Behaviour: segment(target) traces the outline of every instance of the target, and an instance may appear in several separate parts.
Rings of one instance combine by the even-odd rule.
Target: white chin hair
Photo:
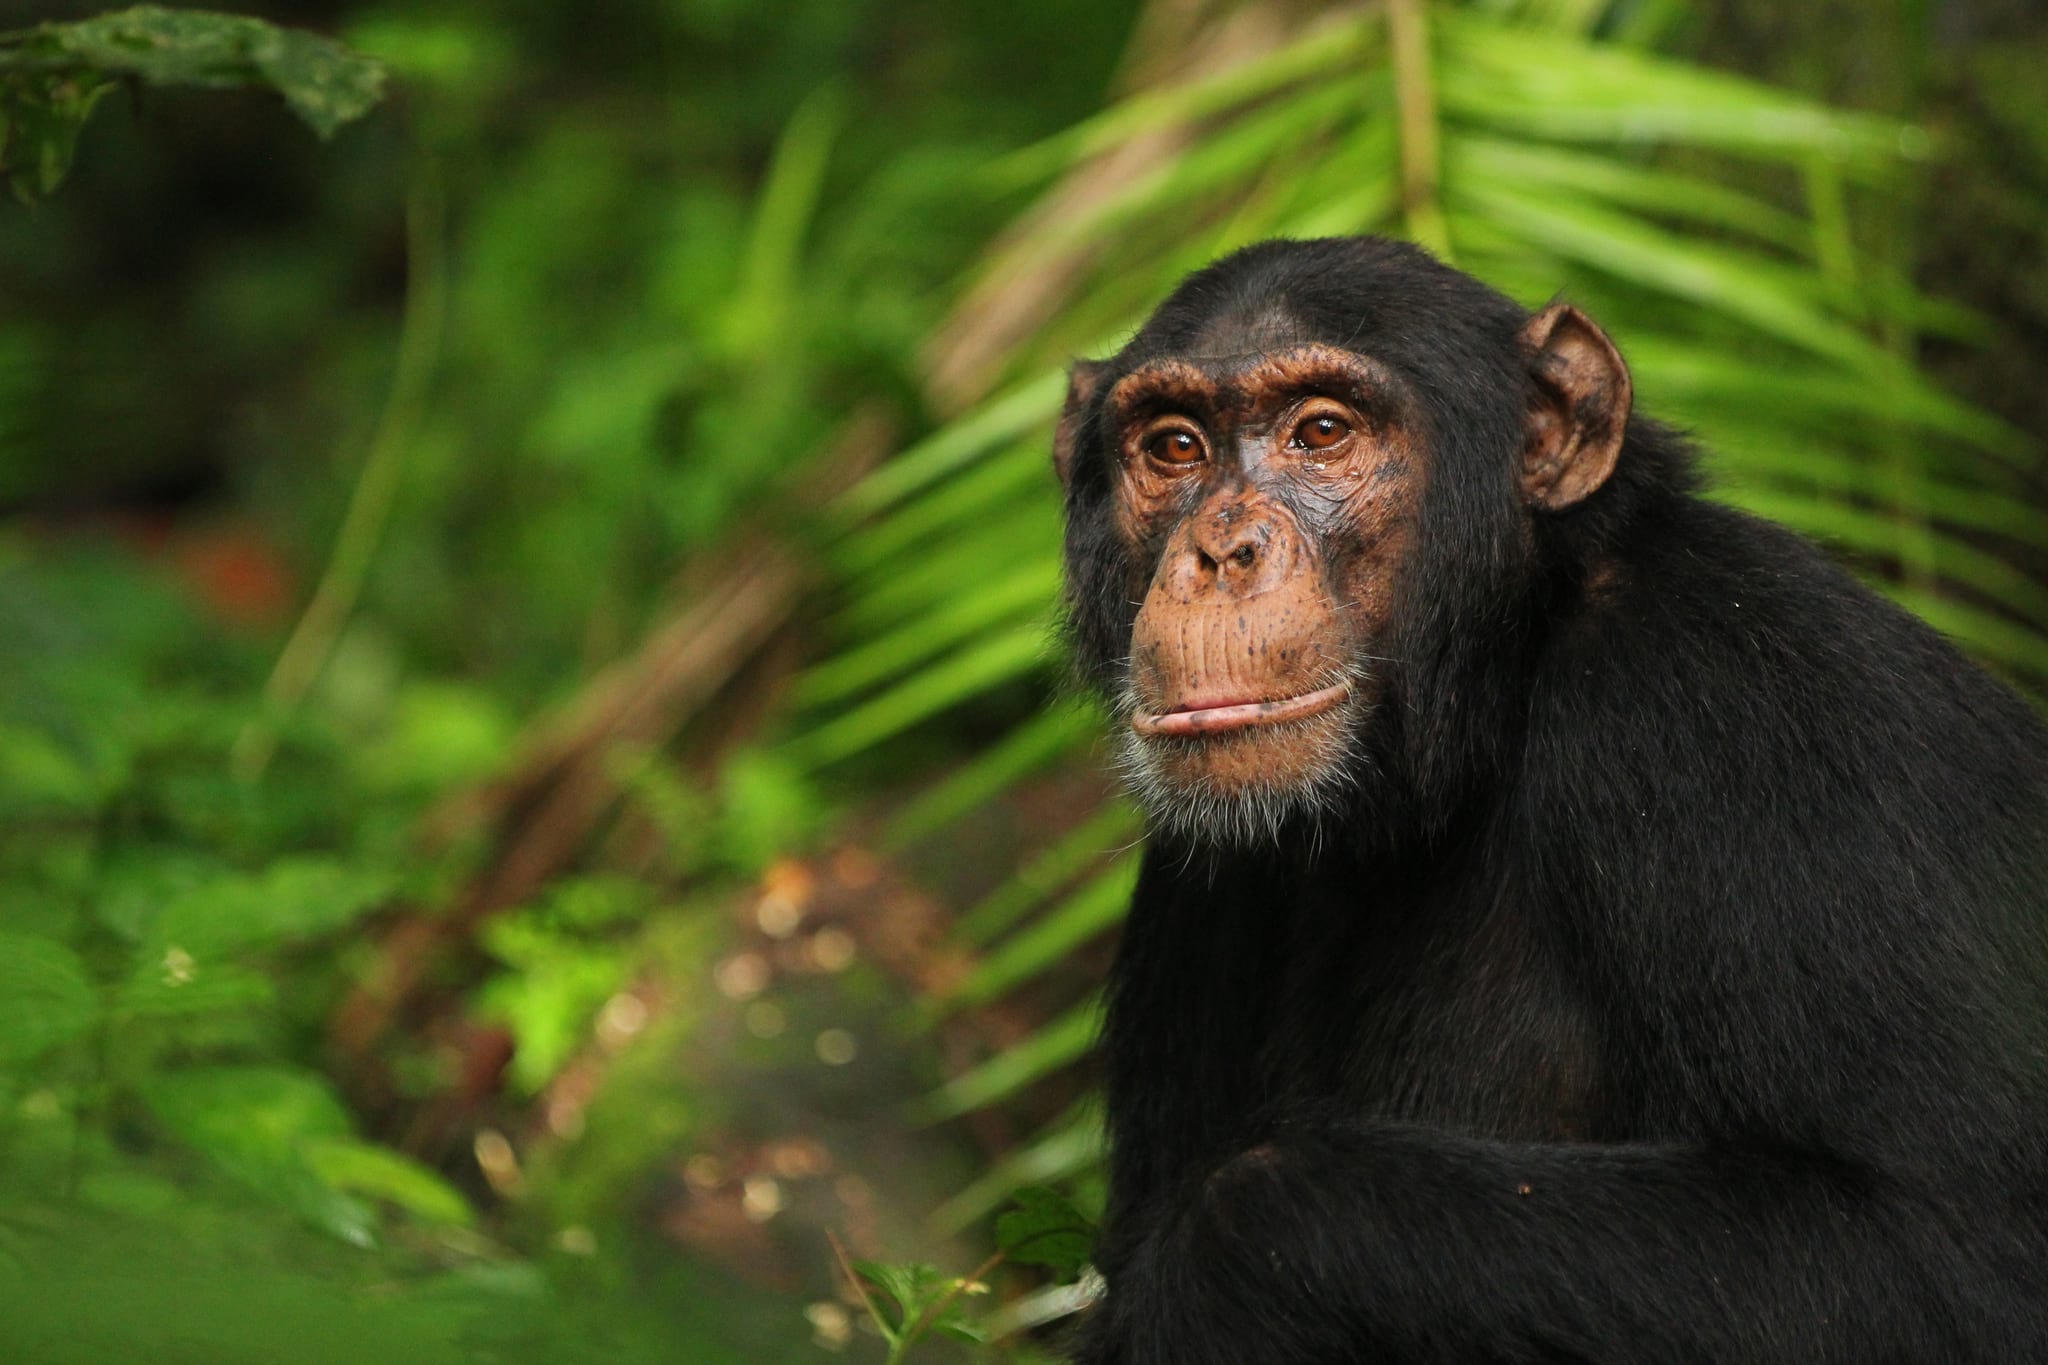
[[[1315,726],[1316,751],[1306,763],[1295,764],[1291,781],[1224,783],[1176,775],[1165,758],[1173,746],[1217,742],[1197,739],[1145,739],[1123,726],[1117,766],[1126,789],[1145,812],[1151,831],[1196,844],[1243,846],[1275,843],[1285,828],[1300,823],[1318,830],[1326,817],[1339,814],[1353,786],[1352,767],[1362,761],[1347,726]]]

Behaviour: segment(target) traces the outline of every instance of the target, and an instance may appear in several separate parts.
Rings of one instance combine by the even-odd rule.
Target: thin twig
[[[896,1338],[858,1272],[854,1268],[842,1244],[834,1232],[827,1228],[826,1236],[839,1266],[851,1287],[884,1337],[893,1343]]]
[[[423,160],[414,178],[407,209],[408,277],[404,318],[391,387],[323,575],[263,687],[261,707],[237,736],[231,754],[231,770],[240,781],[258,780],[276,751],[280,726],[317,679],[358,600],[395,499],[441,345],[446,289],[443,249],[444,204],[438,169],[432,160]]]
[[[958,1278],[947,1292],[926,1308],[900,1338],[903,1350],[916,1342],[957,1298],[971,1286],[980,1283],[1007,1258],[1007,1251],[997,1251],[966,1277]],[[892,1354],[886,1365],[896,1365],[900,1358],[900,1351]]]
[[[1447,262],[1452,259],[1450,235],[1440,196],[1441,172],[1439,113],[1434,90],[1432,59],[1424,0],[1388,0],[1389,34],[1398,113],[1403,207],[1407,231],[1411,238]]]
[[[834,1232],[827,1228],[826,1236],[842,1273],[891,1347],[883,1365],[901,1365],[906,1351],[919,1340],[962,1293],[983,1280],[1007,1259],[1007,1251],[998,1250],[967,1276],[956,1279],[947,1292],[927,1306],[915,1319],[906,1321],[900,1331],[891,1329],[859,1273],[855,1270],[842,1244]]]

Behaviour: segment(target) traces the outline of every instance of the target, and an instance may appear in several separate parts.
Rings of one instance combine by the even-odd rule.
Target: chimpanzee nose
[[[1270,531],[1259,523],[1241,519],[1227,521],[1215,519],[1195,532],[1193,548],[1204,571],[1219,578],[1240,577],[1251,574]]]
[[[1239,503],[1199,514],[1189,526],[1185,549],[1194,583],[1189,586],[1232,597],[1248,596],[1272,586],[1276,577],[1284,577],[1287,567],[1286,539],[1277,517],[1260,508]]]

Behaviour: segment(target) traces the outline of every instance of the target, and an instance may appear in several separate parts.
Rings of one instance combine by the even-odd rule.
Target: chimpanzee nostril
[[[1186,592],[1219,592],[1228,597],[1250,596],[1270,589],[1287,574],[1293,559],[1288,519],[1278,510],[1240,501],[1199,513],[1182,526],[1172,558],[1176,557]]]

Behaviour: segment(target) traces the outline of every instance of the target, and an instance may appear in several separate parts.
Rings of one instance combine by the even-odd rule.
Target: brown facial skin
[[[1160,779],[1220,794],[1307,789],[1342,754],[1353,708],[1367,703],[1373,679],[1356,664],[1386,634],[1395,571],[1412,536],[1421,467],[1402,414],[1408,403],[1397,381],[1367,358],[1326,347],[1303,345],[1230,369],[1174,360],[1146,366],[1120,380],[1107,399],[1108,427],[1119,453],[1117,521],[1129,544],[1164,544],[1132,632],[1131,723]]]
[[[1320,344],[1283,344],[1260,355],[1154,359],[1121,378],[1103,399],[1103,433],[1113,453],[1114,523],[1135,564],[1155,564],[1131,632],[1128,704],[1138,781],[1156,806],[1162,796],[1208,807],[1242,798],[1313,802],[1340,780],[1359,717],[1384,691],[1402,570],[1413,551],[1430,462],[1417,398],[1399,377],[1368,356]],[[1574,308],[1556,304],[1532,316],[1523,331],[1533,384],[1519,478],[1531,514],[1563,511],[1598,489],[1615,467],[1632,398],[1627,370],[1604,333]],[[1079,414],[1093,395],[1091,367],[1077,366],[1055,453],[1062,477],[1070,478]]]

